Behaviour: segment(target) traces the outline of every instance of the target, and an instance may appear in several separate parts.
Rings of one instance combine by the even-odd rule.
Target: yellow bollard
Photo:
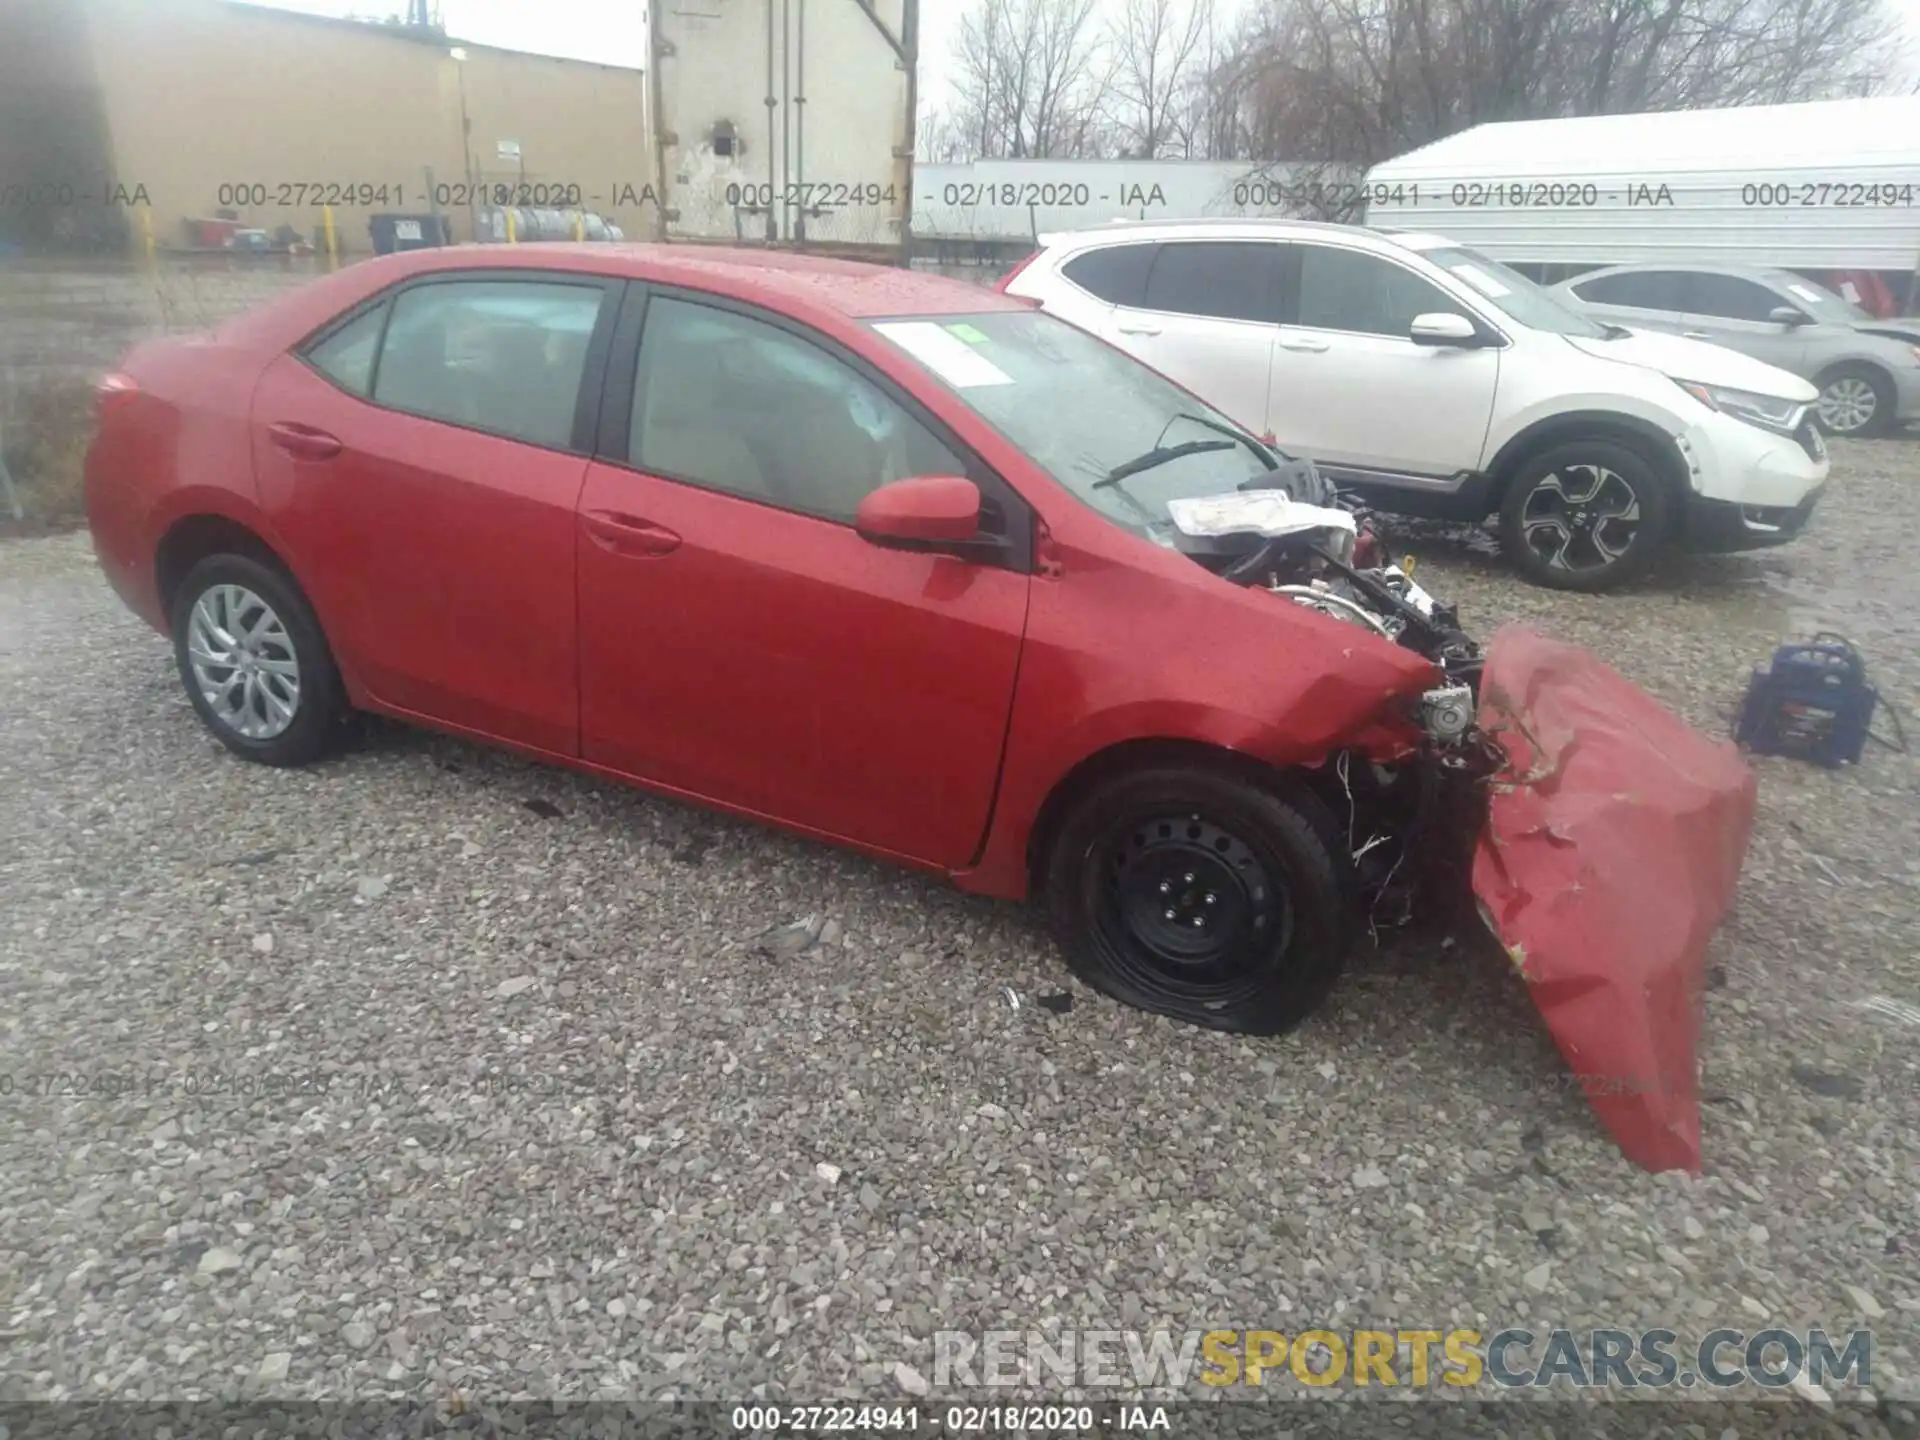
[[[332,206],[323,206],[323,229],[329,269],[336,268],[338,255],[337,237]]]
[[[508,244],[517,244],[516,213],[514,209],[510,207],[505,210],[506,220],[506,238]]]

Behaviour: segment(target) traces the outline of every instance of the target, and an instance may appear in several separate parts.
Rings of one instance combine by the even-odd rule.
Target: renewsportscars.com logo
[[[1719,1327],[1689,1342],[1670,1329],[1504,1329],[1493,1333],[1458,1328],[1447,1330],[1215,1330],[1178,1333],[1100,1330],[935,1332],[933,1386],[958,1389],[1055,1386],[1153,1391],[1297,1384],[1311,1387],[1518,1388],[1695,1389],[1722,1391],[1749,1385],[1772,1389],[1795,1385],[1871,1387],[1872,1335],[1865,1330],[1848,1331],[1838,1343],[1819,1327],[1802,1333],[1774,1327],[1752,1333]]]

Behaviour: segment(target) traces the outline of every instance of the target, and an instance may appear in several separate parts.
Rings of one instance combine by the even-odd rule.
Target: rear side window
[[[1574,284],[1574,292],[1580,299],[1593,303],[1654,310],[1675,311],[1682,309],[1678,296],[1680,276],[1673,272],[1634,272],[1600,277]]]
[[[379,305],[331,333],[307,351],[306,359],[337,384],[359,398],[367,398],[371,382],[373,362],[387,311],[387,305]]]
[[[1068,261],[1061,269],[1066,278],[1095,296],[1110,303],[1131,307],[1142,306],[1146,293],[1148,272],[1153,260],[1155,247],[1147,244],[1106,246],[1088,251]]]
[[[548,281],[484,281],[434,282],[405,290],[396,297],[375,376],[373,399],[378,404],[549,448],[569,449],[588,347],[605,293],[601,287]]]
[[[1147,280],[1144,309],[1194,316],[1270,323],[1277,318],[1273,294],[1279,246],[1258,241],[1169,243],[1158,246]]]
[[[1741,277],[1706,273],[1693,273],[1685,276],[1684,303],[1681,308],[1688,312],[1718,318],[1765,323],[1774,309],[1789,303],[1766,287]]]

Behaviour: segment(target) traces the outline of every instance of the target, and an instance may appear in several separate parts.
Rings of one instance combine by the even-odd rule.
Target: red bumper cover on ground
[[[1587,651],[1509,626],[1489,646],[1481,688],[1479,723],[1505,750],[1511,768],[1492,780],[1488,823],[1476,849],[1473,888],[1592,1107],[1629,1159],[1650,1170],[1700,1169],[1697,1049],[1706,948],[1731,903],[1753,826],[1756,780],[1734,747],[1702,735]]]

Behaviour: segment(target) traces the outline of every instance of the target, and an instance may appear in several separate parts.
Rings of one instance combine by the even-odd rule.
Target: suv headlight
[[[1791,436],[1804,416],[1807,407],[1805,403],[1672,377],[1680,387],[1708,408],[1775,432]]]

